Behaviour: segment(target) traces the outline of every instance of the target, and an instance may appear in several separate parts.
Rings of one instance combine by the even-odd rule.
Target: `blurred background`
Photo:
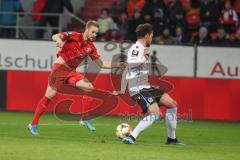
[[[89,20],[97,20],[100,25],[100,32],[98,37],[98,41],[105,41],[114,40],[119,42],[125,39],[135,41],[135,29],[138,24],[143,23],[150,23],[154,25],[154,43],[159,44],[189,44],[212,45],[240,45],[240,29],[239,25],[240,7],[240,0],[104,0],[16,0],[0,0],[0,38],[42,39],[50,39],[50,35],[59,32],[68,30],[83,31],[85,22]]]

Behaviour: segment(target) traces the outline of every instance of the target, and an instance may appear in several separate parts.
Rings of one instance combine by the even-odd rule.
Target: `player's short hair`
[[[92,26],[94,26],[98,28],[99,28],[99,24],[95,21],[88,21],[86,24],[86,29],[88,29]]]
[[[137,26],[136,31],[136,33],[137,39],[142,38],[146,35],[149,34],[151,34],[153,31],[153,25],[152,25],[148,23],[144,23],[146,24],[141,24]]]

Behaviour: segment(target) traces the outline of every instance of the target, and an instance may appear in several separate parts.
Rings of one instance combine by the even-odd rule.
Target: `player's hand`
[[[149,48],[145,48],[144,51],[144,55],[146,59],[149,59],[150,55],[150,51]]]
[[[64,42],[60,39],[56,41],[56,47],[62,48],[64,44]]]
[[[111,95],[116,96],[118,96],[123,94],[125,94],[120,91],[113,91],[108,93]]]

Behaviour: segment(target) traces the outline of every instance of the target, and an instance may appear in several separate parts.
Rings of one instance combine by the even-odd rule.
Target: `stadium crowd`
[[[137,25],[141,23],[151,23],[154,27],[154,43],[159,44],[176,44],[195,43],[201,45],[240,45],[240,26],[239,22],[240,16],[240,0],[114,0],[112,6],[108,8],[103,8],[97,20],[100,26],[98,41],[107,41],[114,40],[119,42],[125,39],[135,41],[135,34],[134,34]],[[34,13],[41,9],[45,12],[50,13],[62,13],[65,6],[73,14],[73,9],[69,0],[40,0],[36,2],[31,11]],[[58,17],[54,18],[50,17],[43,20],[42,16],[37,15],[33,15],[32,18],[34,26],[42,26],[48,24],[54,27],[58,27]],[[4,5],[5,3],[9,5],[9,0],[1,0],[0,11],[17,12],[22,10],[19,0],[11,0],[12,4],[11,7]],[[0,13],[0,25],[16,25],[16,18],[12,15],[4,16]],[[9,37],[14,37],[15,29],[7,28],[1,28],[0,37],[4,38]],[[35,30],[33,38],[37,39],[43,37],[43,31],[39,30]],[[45,9],[41,8],[43,2],[46,3]],[[59,5],[51,5],[53,2]],[[53,30],[53,34],[58,31]]]
[[[239,23],[240,13],[240,0],[116,0],[113,4],[111,8],[103,8],[100,17],[99,15],[98,21],[101,27],[104,28],[100,33],[99,40],[105,41],[106,40],[114,40],[119,41],[124,39],[135,41],[135,35],[133,34],[137,25],[141,23],[151,23],[154,27],[154,31],[155,35],[154,39],[154,43],[161,44],[172,44],[195,43],[201,45],[240,45],[240,27]]]

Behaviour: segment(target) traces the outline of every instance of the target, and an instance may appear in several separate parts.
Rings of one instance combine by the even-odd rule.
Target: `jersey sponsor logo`
[[[66,32],[67,34],[67,36],[72,36],[72,32],[68,32],[70,31]]]
[[[138,56],[139,52],[140,51],[134,50],[132,52],[132,56]]]
[[[152,99],[151,97],[147,99],[149,103],[152,103],[153,101],[153,97]]]

